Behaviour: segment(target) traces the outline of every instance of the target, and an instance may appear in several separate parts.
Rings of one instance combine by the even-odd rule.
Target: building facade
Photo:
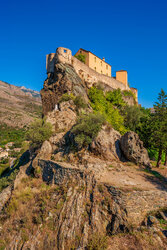
[[[116,80],[121,82],[126,86],[128,86],[128,75],[127,71],[123,70],[119,70],[121,71],[116,71]]]
[[[57,48],[56,53],[52,53],[47,55],[46,58],[46,67],[48,76],[48,78],[50,74],[54,74],[55,66],[55,64],[59,63],[68,64],[72,65],[77,73],[80,77],[82,79],[87,82],[90,88],[95,83],[101,82],[107,85],[113,89],[119,89],[122,91],[126,90],[131,91],[133,92],[136,98],[137,103],[138,101],[138,93],[137,89],[133,88],[130,88],[128,84],[128,76],[127,71],[122,70],[116,72],[116,77],[111,77],[113,76],[109,75],[109,72],[105,72],[105,74],[102,73],[102,68],[98,68],[99,69],[97,72],[97,68],[93,62],[93,58],[95,63],[95,57],[98,58],[96,62],[97,63],[102,62],[103,69],[108,67],[103,67],[107,65],[111,66],[101,59],[100,59],[90,52],[88,54],[86,50],[81,50],[84,52],[80,53],[79,54],[80,50],[75,55],[82,54],[82,53],[88,56],[86,58],[86,63],[84,63],[79,60],[74,56],[72,56],[72,51],[66,48],[61,47]],[[93,65],[92,68],[88,65]],[[111,75],[111,69],[107,68],[109,69]],[[92,60],[92,64],[91,63]]]
[[[104,75],[112,77],[111,76],[111,64],[110,66],[107,62],[106,64],[104,57],[103,59],[101,59],[92,53],[92,52],[82,49],[83,48],[79,49],[77,53],[75,54],[76,56],[80,54],[85,55],[85,64],[92,69],[101,74],[105,74]]]

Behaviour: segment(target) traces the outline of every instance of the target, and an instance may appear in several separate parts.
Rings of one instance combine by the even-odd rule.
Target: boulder
[[[90,147],[91,151],[98,155],[102,156],[105,159],[110,160],[117,159],[121,159],[122,157],[122,153],[120,149],[120,140],[121,136],[120,133],[107,125],[105,125],[101,128],[103,129],[98,133],[98,135],[92,143]]]
[[[46,140],[42,145],[42,146],[39,152],[35,158],[34,158],[32,162],[32,166],[35,170],[38,166],[38,161],[39,159],[43,159],[50,160],[51,158],[52,150],[52,146],[50,142]]]
[[[41,158],[48,159],[50,159],[50,157],[52,153],[52,147],[49,141],[44,141],[44,143],[43,143],[41,148],[40,153]]]
[[[131,131],[126,133],[121,137],[120,144],[120,145],[125,157],[130,161],[135,162],[133,163],[143,165],[147,167],[151,167],[150,161],[147,150],[144,148],[143,143],[139,138],[139,136],[134,132]]]

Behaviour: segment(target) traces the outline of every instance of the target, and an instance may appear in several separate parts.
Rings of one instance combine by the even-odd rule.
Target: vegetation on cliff
[[[161,90],[158,97],[158,101],[155,103],[153,112],[150,111],[150,109],[139,108],[133,107],[128,107],[127,110],[127,117],[125,120],[125,125],[126,125],[132,130],[139,134],[141,140],[143,141],[144,145],[148,150],[151,159],[157,160],[157,167],[159,167],[162,159],[164,163],[165,166],[167,163],[166,161],[167,155],[166,151],[167,145],[167,96],[163,90]]]
[[[95,112],[99,112],[99,113],[103,114],[107,122],[109,122],[113,128],[117,130],[122,134],[126,132],[126,129],[124,125],[124,119],[122,115],[121,114],[121,109],[125,106],[125,102],[123,101],[122,96],[120,90],[111,91],[106,93],[105,95],[104,91],[101,88],[93,87],[89,90],[89,97],[91,105],[91,106]]]
[[[157,160],[157,168],[160,164],[161,159],[163,159],[165,166],[167,163],[167,143],[166,145],[167,137],[167,96],[163,90],[159,93],[158,102],[155,103],[154,108],[154,112],[151,113],[150,109],[143,108],[136,105],[132,106],[128,106],[123,99],[123,95],[131,95],[131,93],[127,93],[127,91],[121,92],[118,88],[118,90],[109,91],[105,93],[102,88],[94,87],[89,89],[89,97],[91,106],[95,112],[99,112],[104,115],[106,121],[110,123],[113,128],[117,130],[122,134],[129,130],[136,132],[144,143],[144,145],[148,150],[150,157]]]
[[[166,194],[149,182],[153,176],[150,177],[151,172],[147,173],[138,165],[147,166],[149,162],[148,154],[136,133],[125,131],[133,130],[139,134],[147,148],[152,147],[156,150],[159,144],[152,143],[154,130],[149,131],[152,123],[157,124],[158,114],[161,114],[162,122],[159,132],[162,137],[165,132],[166,120],[166,106],[160,101],[157,113],[153,114],[148,110],[136,106],[128,107],[123,98],[123,94],[120,90],[106,91],[98,87],[93,87],[88,90],[88,99],[83,98],[80,93],[75,95],[72,91],[61,95],[56,109],[48,114],[47,120],[52,122],[53,126],[45,120],[38,120],[30,125],[26,137],[35,151],[30,150],[32,154],[28,163],[18,159],[8,176],[4,176],[0,181],[0,190],[14,182],[12,192],[2,211],[0,219],[0,227],[3,222],[3,234],[0,233],[5,248],[11,245],[18,249],[21,245],[23,249],[34,247],[38,248],[61,249],[61,246],[68,249],[75,249],[84,246],[88,249],[106,249],[111,235],[122,233],[133,232],[127,219],[130,213],[133,221],[136,220],[138,224],[147,221],[147,216],[143,219],[143,211],[140,212],[139,207],[147,190],[151,187],[153,195],[148,191],[146,196],[147,210],[142,204],[145,214],[161,202],[161,206],[165,204],[164,200],[153,201],[155,196],[161,197]],[[78,150],[74,152],[71,148],[73,141]],[[136,214],[142,214],[139,223]],[[18,175],[16,175],[20,166],[22,166]],[[155,185],[160,185],[157,179]],[[147,224],[144,229],[149,230]],[[124,190],[130,187],[130,191]],[[165,183],[165,178],[161,181]],[[48,185],[44,184],[45,180]]]
[[[104,116],[98,113],[94,114],[95,113],[90,113],[86,115],[80,115],[77,120],[76,124],[72,129],[72,133],[74,133],[75,137],[75,141],[79,148],[86,147],[94,140],[101,128],[105,120]]]
[[[80,55],[74,55],[74,57],[75,57],[79,60],[84,63],[86,62],[86,55],[82,54],[78,54]]]
[[[49,139],[52,134],[52,125],[49,123],[44,119],[39,119],[30,124],[29,130],[27,131],[26,136],[27,140],[29,140],[31,144],[30,144],[32,148],[37,148],[41,147],[41,146],[44,141]]]

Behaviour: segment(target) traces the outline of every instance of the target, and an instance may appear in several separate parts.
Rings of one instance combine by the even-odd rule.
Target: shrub
[[[70,100],[74,100],[75,98],[73,94],[70,94],[66,93],[62,95],[59,102],[62,103],[60,102],[65,102]]]
[[[126,90],[124,90],[123,93],[124,96],[132,96],[135,95],[131,92],[133,91],[128,90],[130,91]]]
[[[86,102],[85,101],[82,96],[77,96],[76,98],[75,96],[74,103],[75,105],[77,110],[81,108],[85,109],[87,106]]]
[[[7,158],[3,158],[0,160],[0,164],[4,164],[8,163],[9,159]]]
[[[97,114],[93,113],[89,113],[88,115],[81,115],[78,117],[76,125],[73,127],[72,132],[75,136],[75,141],[79,147],[79,148],[86,147],[90,144],[97,135],[100,130],[102,126],[105,121],[104,116],[98,113]]]
[[[35,121],[30,125],[28,132],[26,134],[26,139],[30,141],[31,143],[32,148],[39,148],[45,140],[48,140],[52,134],[52,125],[44,120],[40,119]]]
[[[88,244],[86,249],[89,250],[103,250],[107,249],[108,243],[107,244],[108,237],[104,235],[101,235],[97,233],[94,233],[89,240]]]
[[[21,148],[22,146],[22,142],[18,141],[16,142],[14,142],[13,148]]]
[[[75,57],[79,60],[84,63],[86,62],[86,56],[82,54],[77,55],[73,56]]]
[[[124,96],[129,96],[133,97],[133,98],[136,104],[136,97],[134,93],[130,90],[128,91],[129,90],[124,90],[123,93]]]
[[[65,102],[71,100],[73,100],[74,104],[75,104],[77,112],[80,108],[81,108],[85,109],[87,106],[86,102],[85,101],[81,95],[75,97],[73,94],[71,94],[66,93],[61,96],[63,97],[61,97],[59,102],[62,103],[60,102]]]
[[[0,179],[0,192],[9,185],[15,180],[16,176],[18,173],[18,169],[16,169],[9,175],[11,176],[7,176]]]

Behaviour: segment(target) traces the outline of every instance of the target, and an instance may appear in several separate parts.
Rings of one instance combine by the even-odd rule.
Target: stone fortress
[[[72,51],[66,48],[60,47],[58,47],[55,53],[48,54],[46,57],[46,68],[48,76],[52,74],[54,74],[54,68],[56,63],[66,63],[72,65],[79,76],[91,86],[95,83],[103,83],[110,87],[114,89],[118,89],[118,88],[123,91],[125,90],[130,91],[135,95],[136,99],[137,102],[138,98],[138,92],[136,88],[129,87],[128,82],[128,75],[127,71],[123,70],[117,71],[116,73],[116,77],[112,77],[111,66],[107,63],[106,63],[104,58],[102,59],[101,59],[92,53],[92,52],[81,49],[75,55],[84,54],[86,59],[84,63],[79,60],[74,56],[72,56]]]

